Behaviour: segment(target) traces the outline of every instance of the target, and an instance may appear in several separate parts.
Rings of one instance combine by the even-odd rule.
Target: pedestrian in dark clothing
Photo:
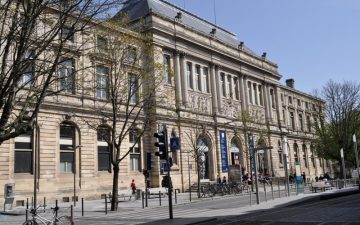
[[[304,171],[301,176],[302,176],[302,181],[305,186],[306,186],[306,175]]]
[[[217,184],[220,185],[222,183],[220,175],[218,175],[217,178]]]

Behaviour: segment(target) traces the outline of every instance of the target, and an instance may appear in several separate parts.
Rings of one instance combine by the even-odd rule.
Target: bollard
[[[280,181],[278,179],[278,192],[279,198],[281,198],[280,185]]]
[[[71,205],[71,225],[74,225],[74,220],[73,209],[73,205]]]
[[[250,206],[252,206],[252,191],[250,189]]]
[[[28,209],[26,209],[26,212],[25,217],[26,217],[25,221],[28,221]]]
[[[146,190],[145,195],[145,207],[148,207],[148,190]]]
[[[107,196],[105,194],[105,213],[107,216]]]
[[[81,202],[82,206],[81,205],[82,210],[81,208],[82,212],[82,216],[84,216],[84,198],[81,198]]]
[[[55,204],[55,208],[58,208],[58,201],[56,198]],[[57,218],[58,214],[58,210],[55,210],[55,215]]]
[[[44,214],[46,211],[46,197],[44,197]]]
[[[27,197],[26,204],[26,209],[30,208],[29,207],[29,199]]]
[[[144,210],[144,192],[142,192],[142,207]]]
[[[272,199],[273,201],[274,199],[274,195],[272,182],[269,184],[271,185]]]
[[[175,204],[177,204],[177,192],[175,188]]]
[[[161,191],[159,191],[159,204],[161,207]]]
[[[265,202],[267,202],[267,197],[266,186],[264,182],[264,188],[265,198]]]
[[[36,207],[34,204],[34,198],[32,196],[31,200],[31,204],[34,210]]]

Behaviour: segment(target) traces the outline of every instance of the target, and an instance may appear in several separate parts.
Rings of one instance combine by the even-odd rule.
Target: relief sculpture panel
[[[189,93],[189,107],[194,111],[202,113],[211,114],[211,96],[204,95],[195,93],[191,93],[190,95]]]

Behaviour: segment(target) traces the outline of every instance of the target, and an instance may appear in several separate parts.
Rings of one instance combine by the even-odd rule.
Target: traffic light
[[[168,151],[167,152],[168,147],[167,140],[167,133],[164,131],[160,131],[162,132],[154,133],[154,137],[158,138],[158,143],[157,141],[154,145],[159,148],[159,152],[155,152],[155,155],[160,157],[160,159],[165,160],[167,159]]]

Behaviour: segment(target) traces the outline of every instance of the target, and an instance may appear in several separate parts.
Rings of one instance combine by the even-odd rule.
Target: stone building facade
[[[158,91],[166,94],[166,98],[156,99],[156,108],[152,116],[157,120],[144,135],[136,150],[130,154],[121,163],[119,189],[129,189],[131,179],[135,179],[139,188],[144,188],[144,180],[143,169],[147,169],[147,163],[151,160],[150,182],[153,187],[160,186],[163,173],[163,164],[154,154],[157,150],[154,145],[153,133],[157,131],[157,125],[166,123],[169,137],[174,134],[181,139],[181,149],[170,153],[174,163],[171,172],[174,187],[185,191],[188,187],[188,180],[192,184],[197,182],[197,172],[192,152],[194,146],[202,149],[201,155],[202,161],[200,174],[202,181],[215,181],[218,175],[230,178],[232,172],[241,166],[248,172],[251,167],[247,141],[249,132],[253,134],[256,146],[272,146],[273,149],[257,154],[258,170],[272,177],[284,177],[283,148],[287,137],[289,172],[295,172],[295,161],[301,162],[301,172],[305,172],[310,179],[330,171],[330,163],[316,156],[313,144],[314,132],[312,126],[324,103],[319,99],[295,89],[293,79],[288,79],[286,85],[281,85],[277,65],[269,61],[265,54],[258,56],[237,39],[234,34],[174,5],[162,0],[131,0],[125,5],[121,12],[127,14],[134,28],[140,28],[151,34],[156,51],[161,55],[155,59],[164,65],[162,73],[163,83]],[[106,144],[97,138],[97,134],[80,117],[98,119],[85,105],[97,102],[96,93],[84,93],[80,88],[71,93],[62,93],[46,101],[38,117],[39,131],[39,158],[37,187],[38,196],[72,201],[74,180],[78,197],[97,198],[102,194],[111,192],[112,176],[111,166],[103,163],[102,158],[106,158],[108,153],[100,150]],[[23,135],[0,145],[0,186],[10,183],[15,183],[15,199],[19,205],[32,195],[34,182],[31,144],[34,140],[31,135]],[[91,54],[84,54],[77,57],[72,63],[85,65],[94,63]],[[129,135],[127,143],[123,146],[124,150],[128,149],[134,139]],[[89,79],[93,77],[94,70],[88,70],[84,72]],[[25,166],[18,166],[20,159],[29,159]],[[73,163],[77,166],[75,176],[71,169]],[[67,151],[65,146],[73,146],[74,151]],[[78,38],[86,42],[86,34]],[[77,117],[71,117],[71,112],[76,112]]]

